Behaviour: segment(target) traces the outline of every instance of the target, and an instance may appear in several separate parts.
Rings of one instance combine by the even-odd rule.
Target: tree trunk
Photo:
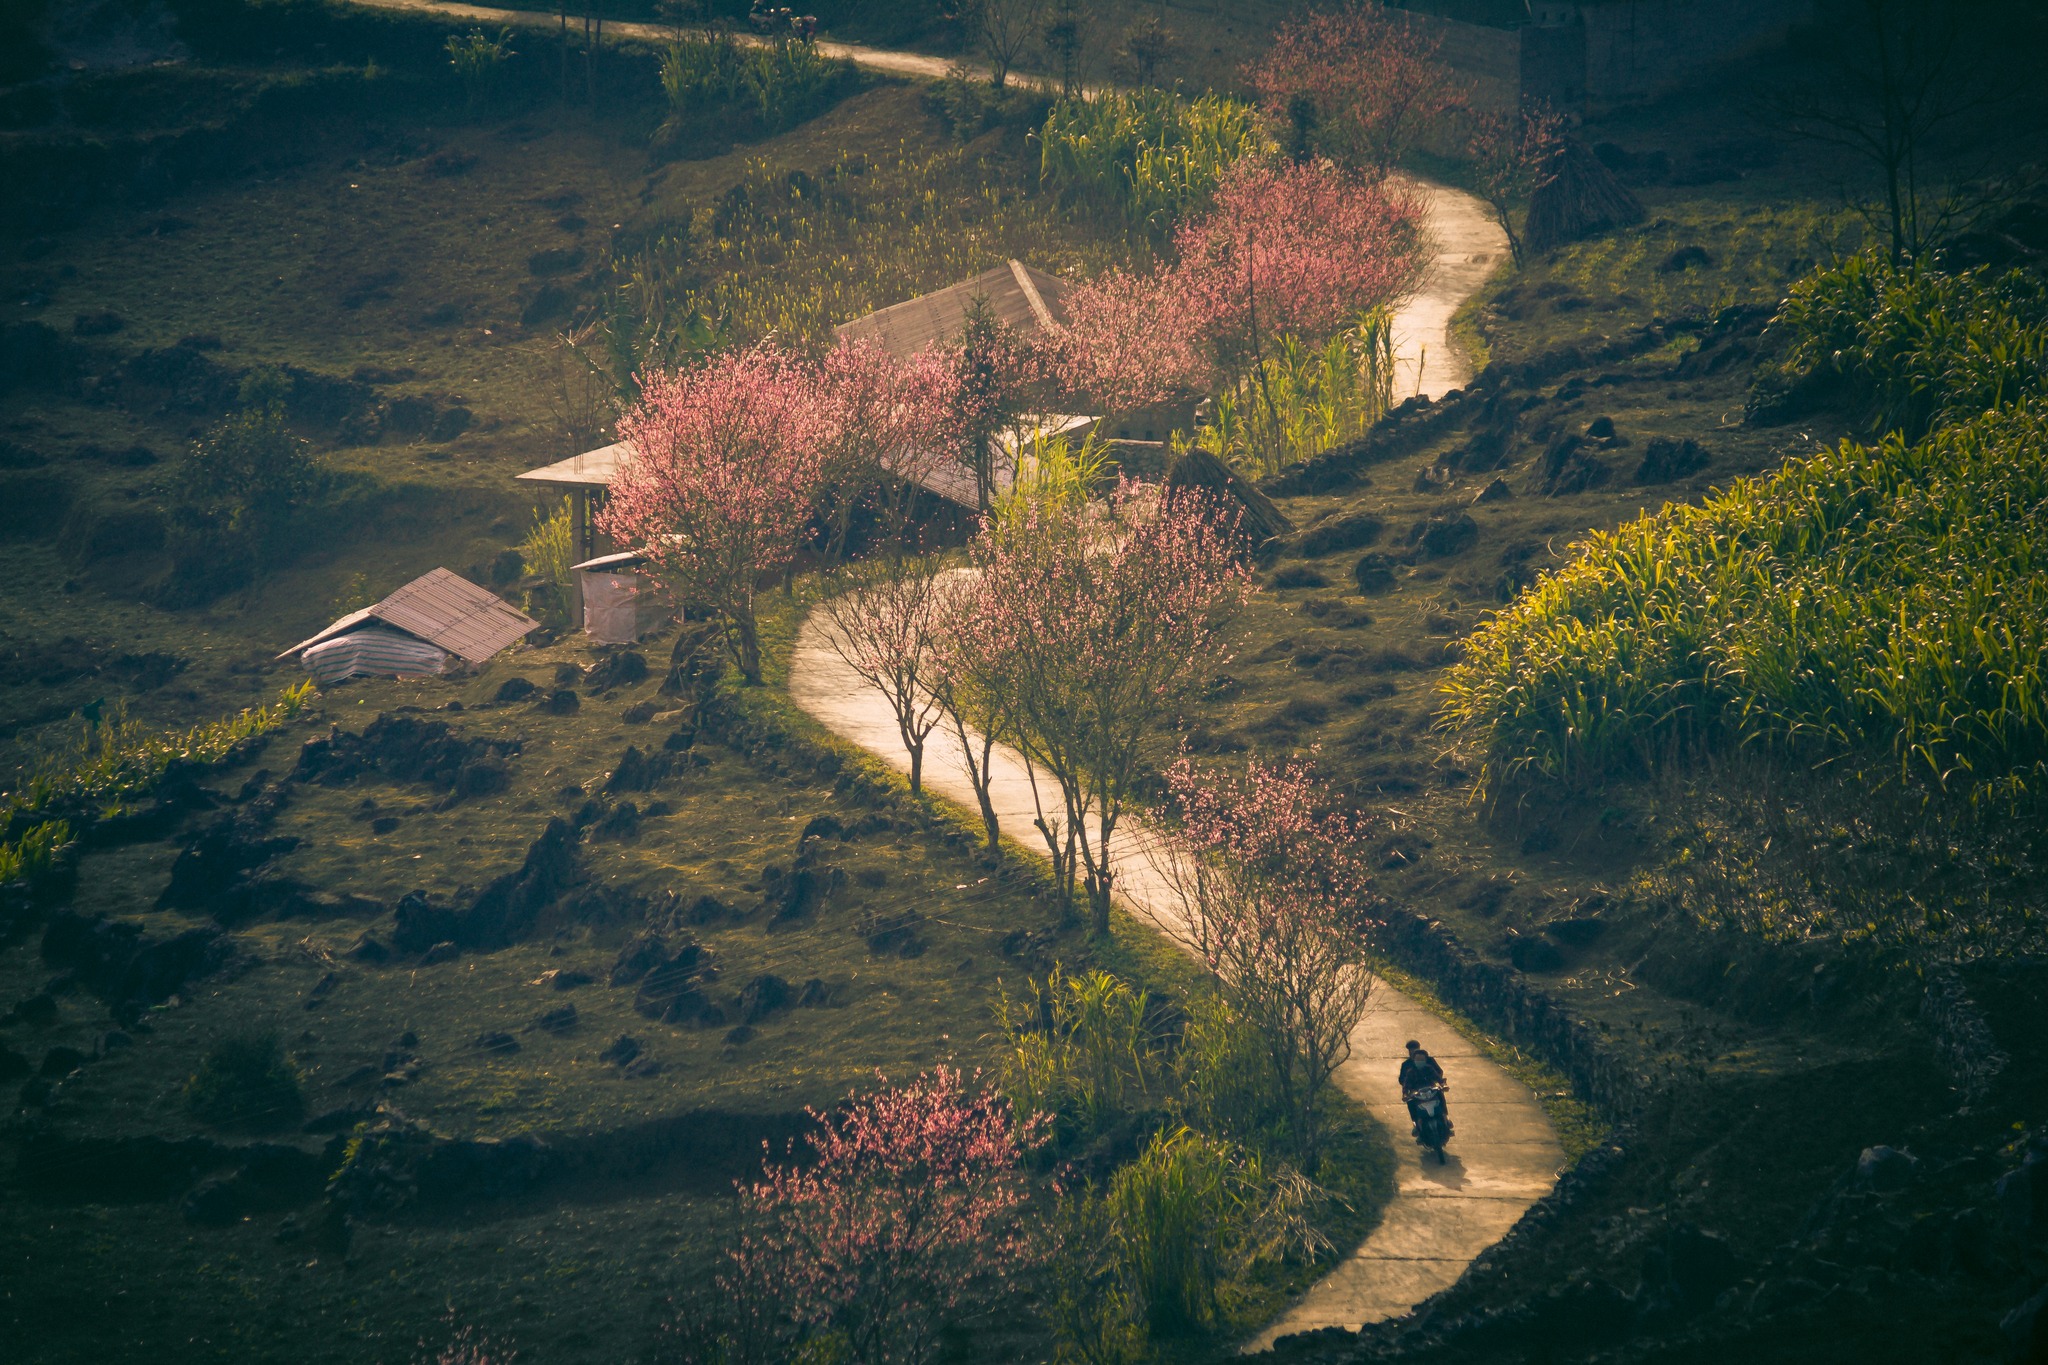
[[[921,738],[914,743],[906,739],[906,746],[910,759],[909,782],[913,796],[921,794],[921,772],[924,753],[924,744]]]
[[[759,641],[757,625],[752,610],[733,612],[733,628],[737,637],[739,666],[745,680],[749,685],[758,686],[762,684]]]

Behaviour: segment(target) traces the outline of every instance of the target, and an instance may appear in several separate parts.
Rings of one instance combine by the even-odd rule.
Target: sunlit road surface
[[[1331,1326],[1350,1328],[1400,1315],[1456,1282],[1467,1266],[1552,1188],[1565,1156],[1534,1095],[1421,1005],[1381,982],[1370,1013],[1351,1036],[1351,1056],[1336,1081],[1388,1131],[1397,1159],[1397,1190],[1375,1232],[1248,1345],[1261,1348],[1280,1335]],[[1435,398],[1470,381],[1471,367],[1450,338],[1451,317],[1506,259],[1506,242],[1483,202],[1445,186],[1415,181],[1428,204],[1428,225],[1438,257],[1422,286],[1395,313],[1396,400],[1418,394]],[[908,760],[887,701],[850,670],[828,644],[824,617],[813,615],[800,633],[788,680],[791,698],[830,729],[907,773]],[[1417,1038],[1446,1066],[1457,1129],[1447,1164],[1439,1166],[1413,1143],[1395,1077],[1408,1038]],[[1116,836],[1116,893],[1125,910],[1172,933],[1178,905],[1157,865],[1156,842],[1141,823],[1127,820]],[[1018,846],[1045,855],[1032,824],[1039,814],[1026,764],[1015,751],[1000,747],[995,756],[994,800],[1002,827]],[[955,738],[940,729],[930,736],[922,772],[926,789],[971,811],[979,809]],[[556,15],[427,0],[352,0],[368,7],[430,13],[467,21],[540,29],[557,27]],[[941,78],[952,64],[942,58],[821,41],[819,49],[873,71],[918,78]],[[612,21],[604,29],[615,37],[663,42],[677,31],[666,25]]]

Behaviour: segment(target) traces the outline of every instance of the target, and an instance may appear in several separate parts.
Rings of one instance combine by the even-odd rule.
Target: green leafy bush
[[[1007,1045],[1001,1059],[1001,1086],[1017,1114],[1045,1113],[1053,1116],[1061,1141],[1084,1140],[1108,1128],[1156,1090],[1157,1057],[1146,1023],[1147,996],[1102,970],[1071,977],[1058,966],[1024,998],[999,995],[998,1017]]]
[[[1161,234],[1188,212],[1205,204],[1230,166],[1243,157],[1265,154],[1271,149],[1252,106],[1213,93],[1191,100],[1154,89],[1105,94],[1091,98],[1062,100],[1049,112],[1042,130],[1041,180],[1048,186],[1115,209]]]
[[[299,1074],[284,1055],[276,1034],[270,1032],[232,1036],[208,1051],[185,1087],[184,1098],[188,1110],[203,1121],[216,1126],[255,1129],[274,1129],[296,1121],[304,1114]]]
[[[519,546],[520,555],[528,573],[552,590],[554,601],[545,601],[545,592],[531,595],[530,605],[546,616],[565,619],[569,604],[577,600],[573,566],[576,562],[573,526],[574,507],[572,498],[564,496],[552,510],[536,510],[533,526]]]
[[[492,99],[501,84],[507,62],[514,54],[510,29],[501,27],[495,35],[487,35],[481,28],[460,36],[450,36],[444,46],[463,89],[471,111],[480,108]]]
[[[66,821],[54,820],[35,824],[18,838],[10,842],[0,842],[0,884],[23,880],[33,881],[47,873],[53,865],[56,850],[71,839],[71,828]]]
[[[1879,429],[1915,439],[1944,423],[1965,420],[2039,392],[2048,381],[2048,282],[2023,270],[1996,275],[1980,269],[1949,275],[1919,263],[1897,265],[1875,247],[1797,282],[1770,327],[1783,352],[1759,370],[1751,409],[1765,413],[1837,385]]]
[[[1471,732],[1485,751],[1488,785],[1527,775],[1588,780],[1643,771],[1670,754],[1740,746],[2001,805],[2035,801],[2048,792],[2048,548],[2040,510],[2048,496],[2048,405],[2037,399],[1910,442],[1895,433],[1874,446],[1850,442],[1732,486],[1698,506],[1673,506],[1591,539],[1572,563],[1542,581],[1474,635],[1447,681],[1446,722]]]

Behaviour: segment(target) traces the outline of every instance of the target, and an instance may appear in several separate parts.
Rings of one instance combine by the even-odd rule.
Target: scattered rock
[[[113,1029],[101,1034],[95,1044],[95,1055],[100,1058],[104,1058],[115,1052],[129,1049],[135,1046],[135,1040],[128,1032],[118,1029]]]
[[[1917,1172],[1919,1160],[1906,1151],[1881,1144],[1864,1149],[1857,1160],[1856,1182],[1865,1188],[1882,1193],[1898,1190],[1911,1183]]]
[[[1706,450],[1692,438],[1655,437],[1649,441],[1634,477],[1638,484],[1668,482],[1687,477],[1705,468],[1710,458]]]
[[[788,1007],[792,1000],[792,992],[788,982],[777,974],[764,973],[750,980],[742,989],[738,998],[738,1011],[744,1023],[754,1023]]]
[[[434,944],[422,955],[420,962],[420,966],[432,966],[456,960],[460,956],[461,948],[453,941],[442,941]]]
[[[477,1050],[489,1053],[508,1054],[520,1051],[521,1046],[517,1039],[510,1034],[500,1031],[492,1031],[479,1035],[471,1044]]]
[[[1384,552],[1368,552],[1359,559],[1353,570],[1353,577],[1360,595],[1371,595],[1391,590],[1395,585],[1394,569],[1399,562],[1395,557]]]
[[[1559,970],[1565,965],[1563,955],[1556,946],[1543,938],[1524,935],[1510,931],[1505,946],[1507,954],[1517,970],[1530,973],[1544,973]]]
[[[641,1056],[624,1065],[621,1070],[622,1076],[629,1079],[640,1079],[649,1078],[659,1074],[662,1069],[661,1063],[654,1058]]]
[[[1314,558],[1345,550],[1366,548],[1377,542],[1384,531],[1384,524],[1379,518],[1367,513],[1354,513],[1327,519],[1312,526],[1300,534],[1291,548],[1294,555],[1304,558]]]
[[[548,696],[543,704],[544,708],[550,715],[567,715],[576,713],[580,707],[580,698],[573,689],[556,689]]]
[[[379,964],[389,961],[392,956],[390,948],[368,932],[364,932],[343,955],[347,960],[369,964]]]
[[[1410,538],[1427,558],[1448,558],[1463,553],[1478,541],[1479,535],[1478,523],[1461,509],[1436,515],[1417,526]]]
[[[1710,269],[1714,263],[1711,253],[1699,245],[1693,244],[1676,248],[1660,261],[1657,268],[1660,273],[1671,274],[1680,273],[1690,269]]]
[[[1594,456],[1586,439],[1581,435],[1561,432],[1549,442],[1538,462],[1538,482],[1541,492],[1547,496],[1562,496],[1582,492],[1605,483],[1610,471],[1607,465]]]
[[[124,329],[127,321],[120,315],[109,310],[94,313],[77,315],[74,319],[73,330],[76,335],[83,337],[97,337],[111,335]]]
[[[833,993],[822,978],[813,977],[806,981],[798,995],[795,1004],[803,1008],[820,1008],[831,1004]]]
[[[529,1028],[559,1035],[572,1031],[578,1022],[578,1012],[574,1004],[566,1004],[544,1012],[535,1019]]]
[[[608,1065],[626,1066],[640,1056],[643,1050],[641,1042],[631,1036],[621,1034],[599,1054],[599,1060]]]
[[[1328,580],[1320,571],[1301,566],[1288,566],[1275,571],[1269,583],[1274,589],[1307,589],[1328,587]]]
[[[1509,499],[1513,496],[1511,487],[1504,477],[1496,477],[1480,490],[1473,500],[1476,504],[1489,504]]]
[[[80,1069],[90,1058],[82,1051],[73,1047],[60,1045],[52,1047],[45,1053],[37,1070],[38,1076],[53,1080],[61,1079]]]
[[[582,675],[586,684],[593,691],[604,692],[641,682],[648,676],[649,668],[645,657],[635,650],[624,649],[604,655]]]
[[[653,718],[657,710],[657,704],[651,700],[643,700],[626,708],[622,715],[623,723],[631,725],[645,724]]]
[[[531,680],[522,676],[515,676],[506,679],[498,688],[494,694],[494,700],[503,703],[515,703],[528,699],[540,690]]]
[[[580,877],[575,829],[556,816],[529,848],[521,869],[498,877],[464,910],[438,905],[416,892],[403,898],[397,907],[393,943],[402,952],[416,952],[444,942],[464,948],[491,952],[525,938],[543,910],[554,904]]]
[[[724,1041],[730,1045],[738,1045],[746,1043],[755,1037],[758,1032],[750,1025],[743,1023],[728,1030],[724,1036]]]
[[[331,971],[324,974],[308,993],[303,1006],[308,1010],[315,1009],[325,1002],[339,984],[340,979],[337,973]]]

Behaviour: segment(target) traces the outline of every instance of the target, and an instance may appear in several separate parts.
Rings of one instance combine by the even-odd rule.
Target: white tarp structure
[[[322,684],[364,674],[407,676],[442,672],[450,654],[479,665],[539,625],[490,592],[442,567],[409,583],[375,605],[346,615],[324,630],[279,654],[280,660],[296,653]]]
[[[622,552],[585,561],[573,566],[579,577],[585,633],[596,643],[627,644],[635,642],[643,630],[653,625],[659,608],[654,600],[655,584],[646,574],[639,572],[646,559],[638,552]]]
[[[449,652],[416,637],[373,625],[367,625],[302,650],[301,661],[319,685],[329,685],[360,675],[407,677],[438,674],[446,669]]]

